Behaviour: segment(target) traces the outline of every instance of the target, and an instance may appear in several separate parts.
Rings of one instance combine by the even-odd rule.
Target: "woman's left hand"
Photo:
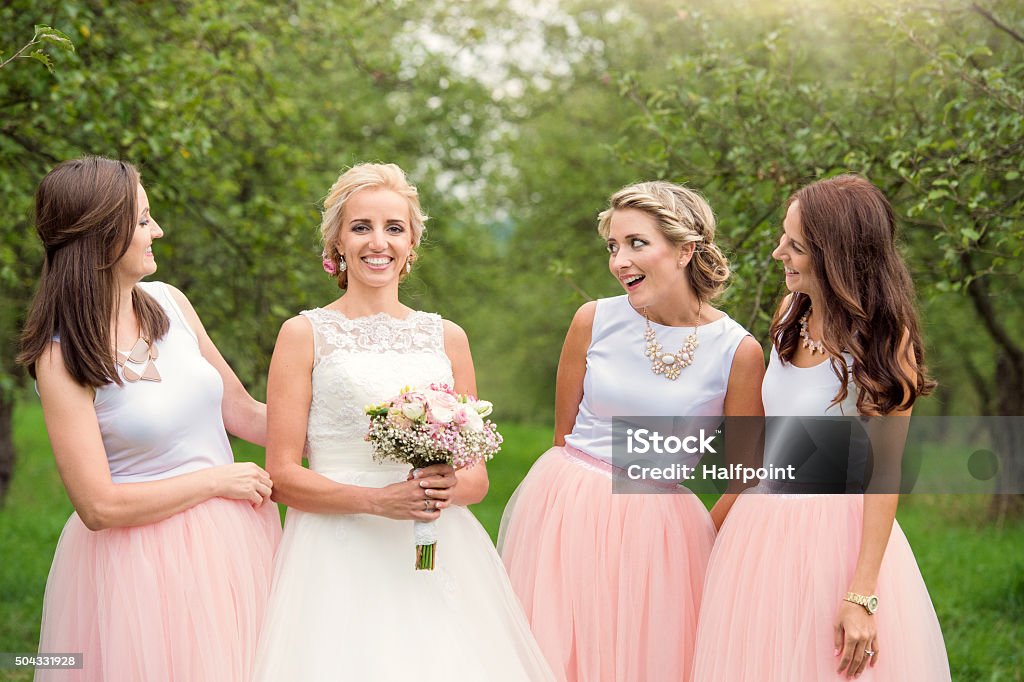
[[[870,614],[861,606],[844,600],[840,604],[834,628],[835,644],[835,655],[841,658],[837,672],[841,674],[845,672],[847,677],[859,677],[868,664],[875,666],[878,658],[877,634],[874,616]]]
[[[434,501],[433,508],[439,510],[446,509],[449,505],[454,489],[458,482],[454,468],[446,464],[436,464],[411,471],[407,480],[417,479],[424,490],[424,495],[426,499]]]

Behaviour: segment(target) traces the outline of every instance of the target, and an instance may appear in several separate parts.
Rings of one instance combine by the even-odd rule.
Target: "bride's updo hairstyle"
[[[395,164],[362,163],[352,167],[341,174],[332,187],[324,201],[321,230],[325,267],[328,262],[333,264],[339,288],[347,289],[347,273],[338,268],[339,256],[337,245],[343,219],[344,209],[348,199],[358,192],[367,189],[383,189],[395,192],[405,199],[409,207],[414,250],[410,253],[409,264],[415,262],[417,256],[415,249],[420,244],[428,217],[422,212],[416,187],[409,183],[403,170]],[[407,273],[403,263],[400,278],[404,279]]]
[[[730,275],[728,261],[714,242],[716,223],[714,213],[706,200],[697,192],[684,186],[662,181],[652,181],[631,185],[617,191],[610,199],[610,206],[598,215],[598,232],[605,239],[609,237],[612,213],[619,209],[634,209],[642,211],[654,218],[661,233],[674,245],[694,243],[695,248],[687,269],[689,281],[699,299],[708,302],[721,294]]]

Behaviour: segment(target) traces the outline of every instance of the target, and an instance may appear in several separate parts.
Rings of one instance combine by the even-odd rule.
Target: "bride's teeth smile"
[[[390,265],[393,259],[389,257],[363,257],[361,260],[372,268],[384,268]]]

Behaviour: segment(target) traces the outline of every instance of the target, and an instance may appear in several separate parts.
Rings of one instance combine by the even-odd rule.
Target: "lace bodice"
[[[367,405],[381,402],[395,395],[405,386],[422,387],[437,382],[453,384],[451,364],[444,350],[442,319],[437,314],[414,311],[402,321],[383,313],[351,320],[336,311],[319,308],[301,313],[310,321],[314,335],[314,363],[312,373],[312,396],[307,427],[306,455],[311,469],[324,474],[376,470],[382,466],[373,461],[371,448],[364,438],[369,422],[364,410]]]

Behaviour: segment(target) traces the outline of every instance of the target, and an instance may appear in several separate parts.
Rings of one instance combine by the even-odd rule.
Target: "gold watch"
[[[844,600],[861,606],[866,610],[868,614],[872,615],[876,613],[878,606],[878,598],[874,595],[862,595],[852,592],[848,592],[844,598]]]

